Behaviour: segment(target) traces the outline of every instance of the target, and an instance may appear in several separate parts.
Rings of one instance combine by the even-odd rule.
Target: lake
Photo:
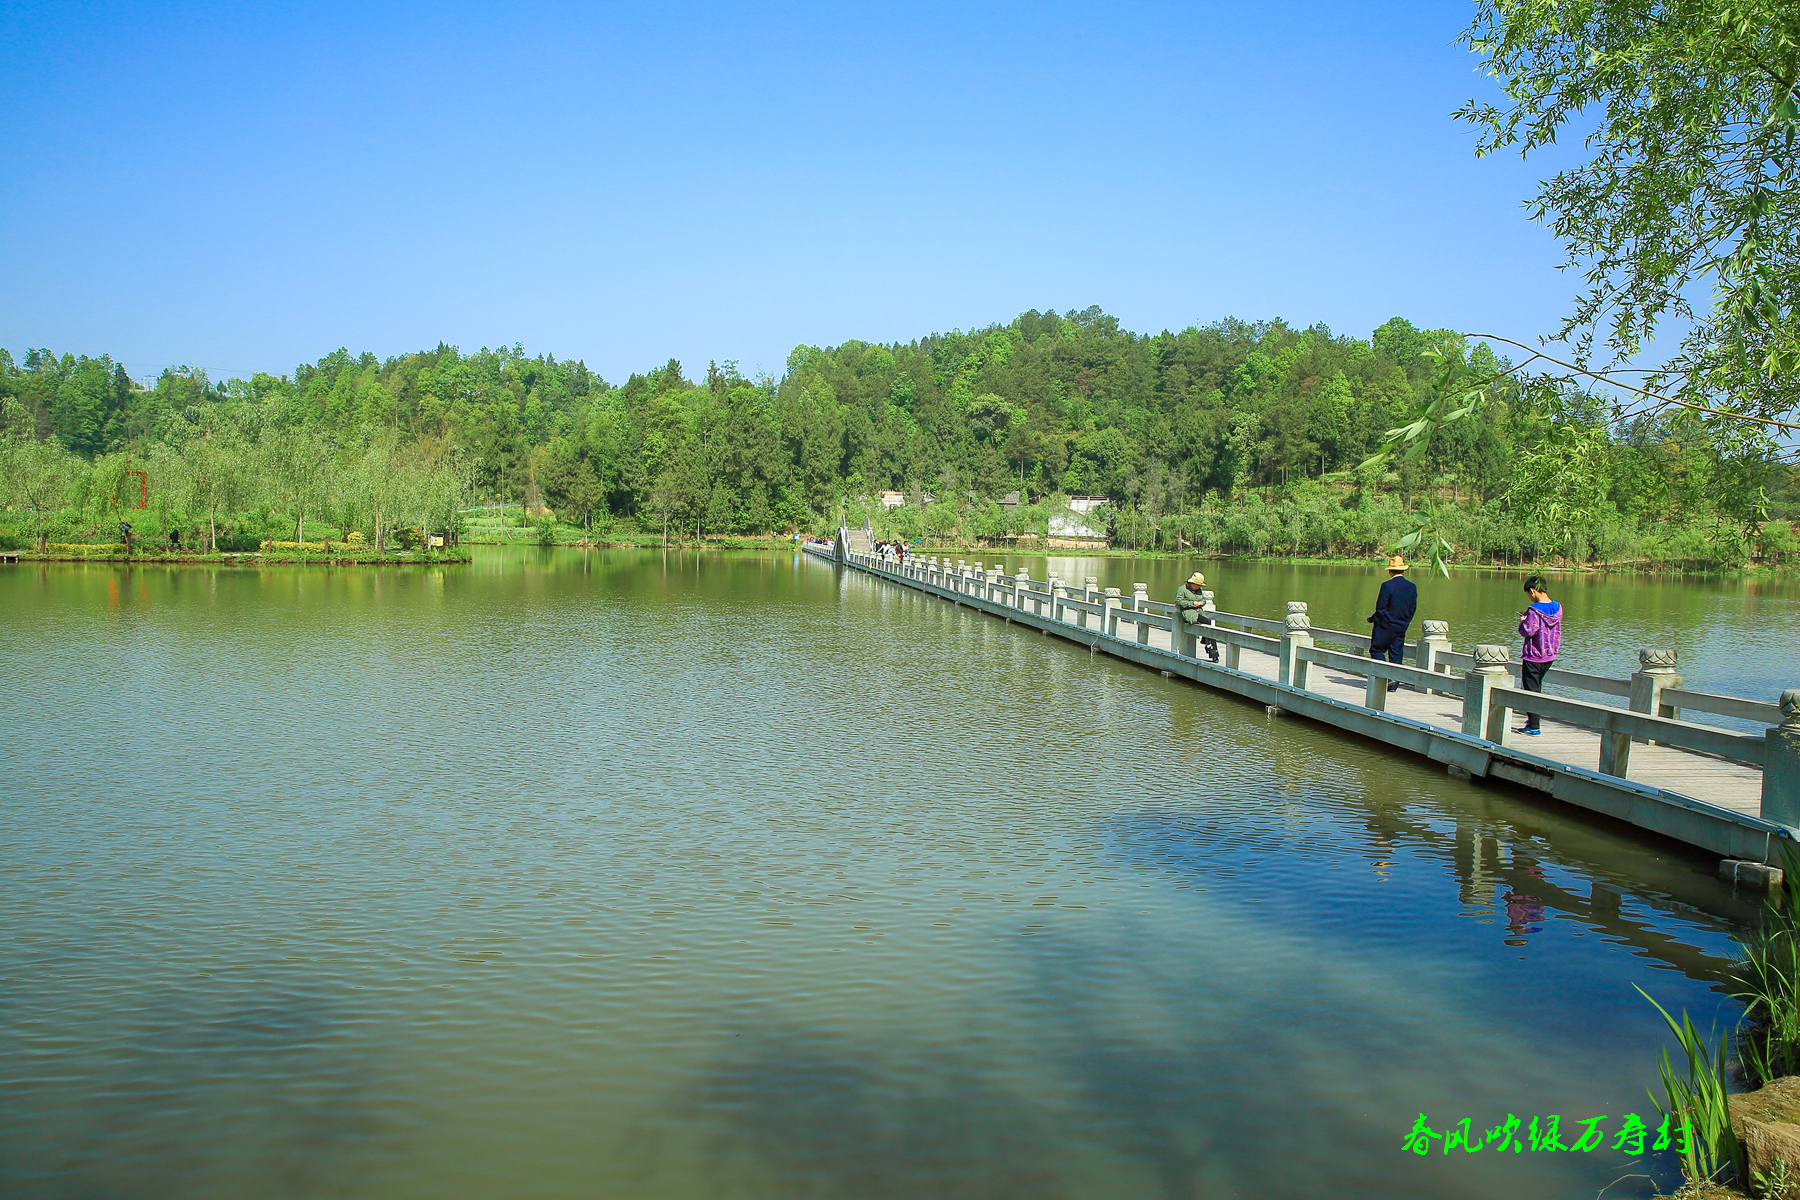
[[[0,698],[5,823],[0,856],[0,1189],[28,1196],[1261,1197],[1591,1195],[1623,1175],[1676,1183],[1666,1155],[1402,1152],[1420,1112],[1434,1129],[1560,1113],[1567,1143],[1590,1117],[1649,1120],[1662,1021],[1632,985],[1706,1024],[1738,1015],[1718,985],[1759,902],[1714,878],[1714,863],[1523,793],[1455,781],[1439,767],[785,551],[711,554],[481,548],[470,567],[209,569],[98,564],[0,567],[0,619],[11,668]],[[1767,698],[1796,680],[1800,587],[1622,577],[1557,584],[1570,610],[1566,665],[1624,675],[1639,645],[1677,644],[1691,685]],[[1285,599],[1308,599],[1315,624],[1360,630],[1381,572],[1357,568],[1102,559],[1058,568],[1164,599],[1200,564],[1226,610],[1278,614]],[[1518,577],[1420,578],[1421,616],[1446,618],[1458,648],[1512,637]],[[1651,1193],[1641,1178],[1607,1195]]]

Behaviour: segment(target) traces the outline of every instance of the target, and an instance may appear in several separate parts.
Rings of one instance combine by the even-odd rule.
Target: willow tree
[[[34,549],[43,553],[47,537],[44,528],[45,515],[60,510],[78,463],[54,438],[39,437],[34,416],[24,405],[9,399],[0,411],[0,492],[9,504],[17,504],[31,514]]]
[[[406,462],[397,435],[391,430],[381,430],[374,435],[348,476],[356,500],[373,518],[374,548],[378,557],[385,554],[388,536],[395,518],[408,508],[410,480],[404,473]]]
[[[1527,204],[1532,216],[1550,226],[1585,284],[1557,336],[1572,346],[1574,365],[1655,404],[1695,409],[1714,419],[1790,431],[1800,415],[1800,192],[1796,188],[1796,156],[1800,151],[1800,8],[1790,0],[1482,0],[1463,40],[1501,87],[1504,102],[1470,102],[1455,114],[1479,130],[1478,155],[1513,149],[1527,157],[1572,135],[1585,139],[1586,161],[1555,172]],[[1670,325],[1685,332],[1676,351],[1644,372],[1630,372],[1651,339]]]
[[[176,490],[183,506],[193,517],[205,513],[207,550],[216,551],[218,514],[235,512],[251,492],[252,449],[238,424],[216,406],[197,406],[190,410],[191,422],[177,462]]]
[[[1610,400],[1610,421],[1677,410],[1712,427],[1731,460],[1716,502],[1736,541],[1745,541],[1766,509],[1759,473],[1782,452],[1775,436],[1800,432],[1800,174],[1800,6],[1784,0],[1478,0],[1476,17],[1462,39],[1500,86],[1504,102],[1469,101],[1455,115],[1478,128],[1478,156],[1514,149],[1526,158],[1571,134],[1583,138],[1587,157],[1544,181],[1527,208],[1562,241],[1566,264],[1586,281],[1554,339],[1570,346],[1567,358],[1505,337],[1476,334],[1525,352],[1522,361],[1484,365],[1464,337],[1443,339],[1434,350],[1433,386],[1417,401],[1412,421],[1389,431],[1379,459],[1419,460],[1448,425],[1479,411],[1495,384],[1517,385],[1555,419],[1542,454],[1524,456],[1528,487],[1513,490],[1514,504],[1565,527],[1599,495],[1590,470],[1598,432],[1578,419],[1599,393]],[[1396,549],[1427,554],[1440,572],[1453,554],[1431,499]],[[1647,345],[1670,324],[1685,332],[1673,354],[1641,367]]]

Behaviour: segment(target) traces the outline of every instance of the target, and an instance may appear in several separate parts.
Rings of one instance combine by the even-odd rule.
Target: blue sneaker
[[[1524,732],[1529,736],[1541,736],[1541,729],[1528,728]]]

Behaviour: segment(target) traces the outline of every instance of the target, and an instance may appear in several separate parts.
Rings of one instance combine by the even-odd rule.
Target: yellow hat
[[[1205,582],[1204,574],[1196,571],[1187,581],[1188,584],[1197,587],[1204,586]]]
[[[1389,559],[1387,566],[1388,572],[1403,572],[1408,569],[1408,565],[1402,556],[1396,554]]]

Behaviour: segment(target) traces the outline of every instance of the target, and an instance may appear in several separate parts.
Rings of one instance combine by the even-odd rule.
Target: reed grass
[[[1657,1063],[1668,1107],[1650,1095],[1657,1108],[1687,1135],[1677,1140],[1678,1153],[1685,1178],[1694,1183],[1750,1182],[1746,1151],[1731,1124],[1727,1072],[1729,1031],[1721,1031],[1716,1052],[1703,1040],[1684,1009],[1679,1022],[1639,987],[1639,991],[1662,1015],[1681,1047],[1685,1058],[1685,1070],[1677,1068],[1666,1047],[1659,1050]]]
[[[1744,956],[1737,973],[1738,989],[1732,994],[1746,1005],[1737,1040],[1745,1083],[1754,1088],[1780,1077],[1800,1074],[1800,850],[1785,839],[1778,843],[1783,865],[1783,884],[1771,893],[1761,929],[1744,943]]]

